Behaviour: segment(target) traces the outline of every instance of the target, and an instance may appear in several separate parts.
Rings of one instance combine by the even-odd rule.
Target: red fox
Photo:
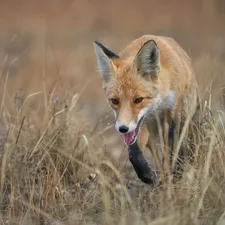
[[[151,35],[145,35],[133,41],[117,55],[97,41],[94,41],[94,48],[97,60],[98,68],[103,80],[103,87],[106,98],[116,117],[116,122],[115,126],[117,131],[123,134],[125,143],[132,149],[132,146],[143,152],[146,146],[151,149],[155,148],[156,142],[159,138],[159,130],[157,127],[157,115],[160,122],[164,117],[166,112],[168,123],[168,133],[169,139],[174,138],[175,130],[180,134],[186,120],[194,115],[197,105],[197,83],[191,61],[188,55],[174,39],[167,37]],[[170,150],[174,148],[174,142],[171,142]],[[163,127],[163,135],[165,131]],[[137,155],[132,157],[138,157]]]

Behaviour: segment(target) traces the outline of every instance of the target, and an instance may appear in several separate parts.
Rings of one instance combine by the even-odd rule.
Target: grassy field
[[[0,199],[0,224],[32,224],[93,225],[97,224],[134,225],[150,224],[155,225],[176,225],[225,224],[225,118],[224,106],[225,102],[225,81],[224,16],[221,4],[220,11],[214,12],[210,1],[202,8],[193,1],[180,3],[174,0],[168,6],[152,1],[148,2],[143,0],[138,4],[133,1],[129,5],[126,1],[120,2],[114,1],[107,4],[103,2],[94,3],[87,1],[51,1],[47,4],[43,1],[16,1],[0,2],[1,17],[0,52]],[[116,53],[133,39],[145,33],[151,33],[172,36],[180,43],[191,56],[199,85],[199,91],[203,107],[206,99],[214,115],[210,119],[211,133],[195,142],[196,155],[192,163],[186,163],[183,178],[176,182],[153,186],[143,184],[137,177],[129,161],[127,149],[122,138],[115,130],[111,112],[105,101],[99,75],[96,70],[96,61],[92,45],[93,40],[98,39]],[[146,155],[151,161],[150,152],[146,148]],[[155,9],[148,13],[151,8]],[[208,138],[206,143],[204,138]]]

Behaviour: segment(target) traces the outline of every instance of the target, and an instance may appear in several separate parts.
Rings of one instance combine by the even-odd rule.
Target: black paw
[[[129,152],[129,158],[132,165],[139,179],[143,182],[147,184],[152,184],[156,183],[157,175],[157,173],[153,171],[151,167],[148,163],[144,157],[137,144],[138,143],[134,143],[134,144],[129,146],[128,148]]]

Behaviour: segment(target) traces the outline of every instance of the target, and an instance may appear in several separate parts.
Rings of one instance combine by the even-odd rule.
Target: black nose
[[[122,133],[124,133],[128,132],[129,128],[126,126],[123,125],[119,127],[119,131]]]

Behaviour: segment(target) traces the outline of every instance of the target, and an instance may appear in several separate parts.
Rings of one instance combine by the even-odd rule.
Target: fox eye
[[[137,98],[134,100],[135,105],[136,104],[138,104],[142,102],[143,98],[141,97]]]
[[[112,98],[111,100],[112,104],[117,105],[119,104],[119,100],[115,98]]]

